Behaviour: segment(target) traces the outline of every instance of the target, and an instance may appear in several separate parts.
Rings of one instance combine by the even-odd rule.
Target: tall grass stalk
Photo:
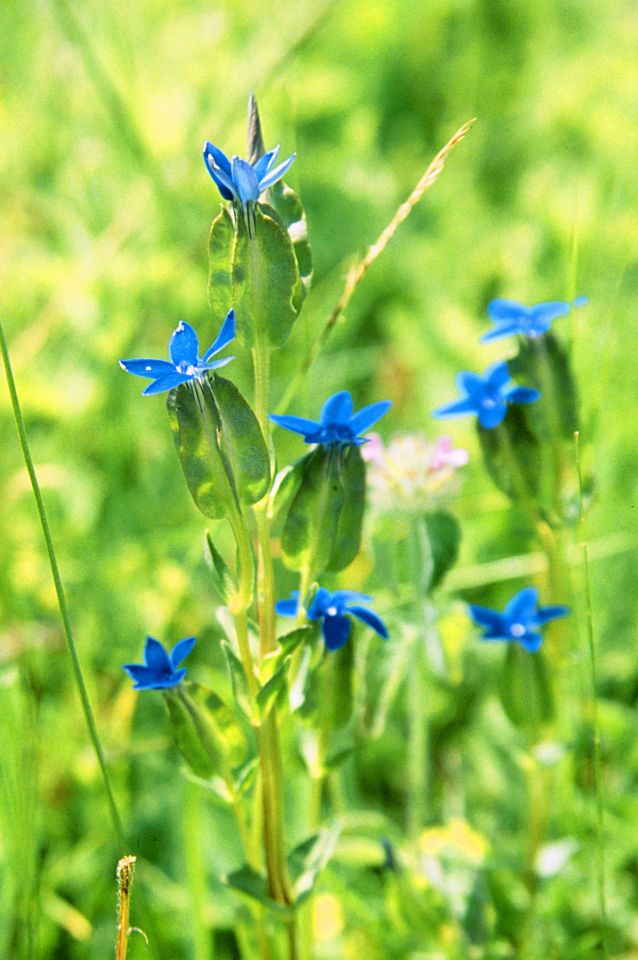
[[[584,502],[582,470],[580,451],[580,431],[574,433],[579,486],[580,524],[584,583],[591,686],[591,712],[593,763],[593,774],[596,803],[596,876],[600,917],[600,955],[604,958],[608,958],[607,935],[607,907],[604,820],[604,794],[602,777],[601,746],[598,705],[597,653],[593,620],[589,560]]]
[[[72,628],[62,581],[44,502],[30,450],[23,417],[11,364],[8,346],[3,327],[0,322],[0,346],[10,395],[14,418],[44,537],[64,633],[71,662],[73,677],[78,690],[85,720],[101,773],[112,825],[117,841],[123,848],[126,844],[122,821],[114,797],[104,752],[97,728],[77,650]]]

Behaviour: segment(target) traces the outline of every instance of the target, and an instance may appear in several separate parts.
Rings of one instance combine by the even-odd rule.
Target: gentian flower
[[[170,361],[151,359],[135,359],[119,361],[121,368],[132,374],[154,380],[143,392],[145,396],[159,393],[172,389],[180,384],[202,378],[207,372],[224,366],[235,358],[231,357],[211,362],[211,358],[222,350],[235,337],[235,314],[232,308],[228,313],[217,337],[201,359],[198,355],[199,347],[197,334],[191,325],[184,321],[180,323],[172,335],[169,344]]]
[[[560,301],[544,302],[528,307],[515,301],[506,299],[493,299],[488,306],[488,315],[495,326],[487,332],[479,339],[483,343],[518,334],[534,339],[538,338],[549,330],[554,319],[567,314],[573,306],[578,307],[588,302],[588,297],[580,296],[570,303]]]
[[[330,652],[340,649],[349,639],[352,627],[351,617],[356,617],[384,639],[389,637],[388,631],[384,623],[375,612],[360,604],[371,601],[371,597],[354,591],[346,590],[337,590],[332,593],[324,588],[318,588],[307,611],[307,619],[314,621],[321,620],[322,631],[326,647]],[[299,591],[292,591],[289,599],[278,601],[275,605],[276,612],[285,617],[296,617],[299,604]]]
[[[549,621],[566,616],[570,613],[569,607],[557,605],[537,608],[538,590],[533,587],[527,587],[518,592],[508,603],[502,613],[494,610],[473,604],[468,606],[472,620],[484,629],[483,640],[493,640],[514,641],[519,643],[530,652],[535,652],[540,648],[542,641],[540,630]]]
[[[216,184],[223,198],[238,203],[245,212],[249,205],[255,204],[262,193],[283,178],[296,157],[296,152],[277,166],[273,166],[278,156],[280,147],[278,146],[268,151],[252,164],[236,156],[230,160],[218,147],[207,141],[203,149],[204,162],[210,175]]]
[[[363,408],[354,415],[352,397],[348,391],[340,391],[327,400],[322,409],[319,422],[299,417],[286,415],[270,415],[270,419],[279,426],[302,435],[306,443],[316,443],[329,447],[335,445],[342,447],[348,445],[359,446],[367,442],[367,438],[358,437],[362,432],[366,430],[381,418],[391,406],[391,401],[378,401]]]
[[[509,385],[511,379],[507,363],[503,361],[490,365],[482,375],[464,371],[457,376],[457,387],[463,395],[460,399],[443,406],[432,412],[435,419],[468,414],[476,414],[481,426],[487,429],[492,429],[502,422],[506,415],[508,403],[529,404],[540,398],[540,392],[534,388]]]
[[[134,689],[141,690],[168,689],[180,683],[186,673],[186,668],[177,669],[179,665],[190,653],[195,643],[195,637],[188,637],[181,640],[175,645],[169,654],[162,644],[152,637],[147,636],[144,652],[144,664],[127,664],[123,667],[134,681]]]

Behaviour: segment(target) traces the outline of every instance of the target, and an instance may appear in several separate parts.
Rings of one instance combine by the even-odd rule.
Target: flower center
[[[515,623],[510,627],[510,631],[513,637],[519,638],[525,635],[526,631],[524,624],[520,623]]]
[[[185,360],[179,362],[176,367],[177,372],[191,376],[195,376],[197,373],[197,367]]]
[[[331,606],[327,608],[326,613],[327,616],[336,616],[338,612],[337,607],[333,605],[331,605]]]

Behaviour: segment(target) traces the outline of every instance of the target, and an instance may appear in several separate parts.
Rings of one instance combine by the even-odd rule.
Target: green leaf
[[[261,903],[276,912],[287,916],[291,914],[291,909],[279,903],[270,897],[268,893],[267,879],[247,864],[243,866],[222,878],[223,882],[231,888],[236,890]]]
[[[256,701],[259,712],[262,718],[266,716],[271,710],[280,694],[286,689],[287,671],[287,662],[280,666],[277,670],[261,688],[257,694]]]
[[[454,564],[458,557],[461,535],[461,528],[456,518],[446,511],[435,511],[424,514],[426,533],[429,542],[432,567],[430,589],[437,587]]]
[[[296,908],[300,905],[311,895],[320,874],[334,854],[341,830],[341,824],[337,821],[330,826],[324,828],[317,834],[309,838],[292,851],[287,859],[293,883],[294,898]]]
[[[277,535],[284,523],[290,505],[297,493],[301,484],[306,461],[310,457],[310,453],[282,469],[276,476],[271,494],[271,514],[272,518],[271,529]]]
[[[343,453],[339,460],[339,479],[343,492],[343,503],[340,510],[336,535],[327,568],[332,572],[339,572],[349,565],[359,553],[365,504],[366,482],[365,465],[358,446],[350,446]]]
[[[224,602],[228,601],[229,596],[235,593],[237,585],[233,576],[224,559],[214,545],[210,532],[207,530],[205,535],[204,550],[205,560],[211,572],[215,587],[220,597]]]
[[[223,457],[219,445],[219,432],[221,424],[211,389],[206,383],[185,383],[170,391],[167,398],[167,409],[173,437],[190,493],[195,503],[204,515],[210,518],[217,519],[235,514],[238,508],[237,496],[228,464]]]
[[[248,750],[248,744],[245,732],[235,715],[213,691],[196,683],[184,681],[177,687],[166,691],[165,695],[173,736],[180,752],[193,772],[200,777],[209,778],[222,771],[225,757],[229,763],[235,765],[245,761]]]
[[[554,717],[554,700],[551,679],[542,649],[532,654],[516,643],[509,642],[500,687],[500,696],[503,707],[508,717],[516,726],[527,729],[538,736],[543,726],[550,723]]]
[[[223,206],[220,212],[211,224],[208,246],[209,267],[208,290],[208,299],[212,314],[215,318],[220,320],[224,318],[233,303],[232,268],[232,259],[235,242],[235,227],[233,217],[228,207]]]
[[[213,392],[221,424],[221,450],[230,466],[239,497],[244,503],[251,504],[258,502],[266,493],[270,485],[270,461],[267,447],[255,414],[236,386],[230,381],[215,374],[213,381]]]
[[[294,300],[295,309],[299,312],[312,283],[313,267],[312,252],[308,237],[307,222],[304,209],[297,194],[281,180],[271,188],[270,193],[271,204],[287,232],[291,240],[297,264],[299,277],[299,283]]]
[[[242,663],[230,643],[225,639],[221,639],[221,648],[227,663],[234,700],[246,716],[250,716],[251,712],[251,704],[247,682]]]
[[[282,534],[282,548],[284,561],[290,569],[300,570],[308,566],[313,576],[319,576],[326,568],[336,543],[340,516],[345,497],[340,477],[340,456],[338,450],[319,447],[306,458],[303,468],[301,484],[290,506]]]
[[[511,405],[503,422],[493,429],[486,429],[478,425],[478,435],[486,466],[489,473],[496,485],[515,502],[521,503],[526,502],[533,503],[540,489],[542,471],[538,468],[541,456],[539,442],[529,425],[525,411],[521,406]]]
[[[296,317],[293,301],[299,280],[297,266],[290,239],[282,225],[257,206],[254,238],[250,238],[242,227],[235,244],[232,263],[233,299],[235,304],[237,337],[241,344],[252,348],[258,343],[266,344],[272,348],[281,346],[289,337]]]
[[[527,408],[527,417],[535,433],[541,440],[553,440],[558,436],[572,444],[574,432],[579,429],[578,401],[576,386],[568,353],[551,331],[538,338],[520,338],[518,355],[508,363],[513,376],[521,377],[521,381],[538,389],[541,393],[541,399]]]

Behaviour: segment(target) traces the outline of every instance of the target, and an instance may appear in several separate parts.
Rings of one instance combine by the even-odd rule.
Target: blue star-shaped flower
[[[192,326],[186,322],[181,322],[173,333],[169,345],[170,361],[151,359],[135,359],[119,361],[121,367],[131,374],[152,379],[152,383],[143,390],[143,396],[157,394],[171,389],[185,382],[200,378],[208,371],[222,367],[235,358],[231,357],[211,362],[211,358],[222,350],[235,337],[235,314],[232,308],[228,313],[217,337],[201,359],[198,355],[199,347],[197,335]]]
[[[351,617],[355,617],[362,621],[384,639],[388,638],[389,634],[385,624],[377,614],[361,604],[373,600],[368,596],[351,590],[339,590],[331,592],[324,588],[318,588],[307,611],[307,619],[314,621],[321,620],[322,631],[326,647],[330,651],[336,651],[348,641],[352,627]],[[283,616],[292,617],[297,616],[299,601],[299,591],[292,591],[290,598],[275,603],[276,612]]]
[[[123,667],[134,681],[134,689],[143,690],[165,689],[173,687],[180,683],[186,673],[186,668],[177,669],[179,665],[190,653],[195,643],[195,637],[188,637],[181,640],[175,645],[169,654],[161,643],[152,637],[147,636],[144,652],[144,665],[136,664],[127,664]]]
[[[279,426],[302,435],[306,443],[315,443],[330,446],[363,445],[368,439],[358,436],[379,420],[391,406],[391,401],[378,401],[363,408],[354,415],[352,397],[348,391],[340,391],[327,400],[322,409],[319,422],[300,417],[285,415],[270,415],[270,419]]]
[[[514,641],[519,643],[530,652],[535,652],[541,647],[542,637],[539,631],[549,621],[566,616],[570,613],[569,607],[557,605],[537,608],[538,598],[538,590],[533,587],[527,587],[518,592],[508,603],[502,613],[488,608],[471,604],[469,610],[473,621],[484,629],[483,640],[493,640]]]
[[[460,373],[457,378],[457,387],[463,395],[460,399],[447,404],[433,411],[434,418],[443,418],[476,413],[481,426],[487,429],[492,429],[502,422],[505,417],[508,403],[529,404],[540,398],[540,392],[534,388],[510,385],[511,378],[507,363],[503,361],[493,364],[486,369],[483,375],[465,371]]]
[[[518,334],[534,339],[538,338],[549,330],[554,319],[567,314],[573,306],[579,307],[587,303],[588,298],[583,296],[577,298],[571,303],[559,301],[545,302],[528,307],[515,301],[506,299],[493,299],[488,306],[488,314],[494,326],[479,339],[483,343]]]
[[[219,148],[207,141],[203,149],[204,161],[210,175],[216,184],[223,198],[238,203],[245,211],[249,204],[255,204],[263,192],[283,178],[296,157],[296,152],[277,166],[273,166],[279,154],[279,146],[267,152],[252,164],[236,156],[230,160]]]

